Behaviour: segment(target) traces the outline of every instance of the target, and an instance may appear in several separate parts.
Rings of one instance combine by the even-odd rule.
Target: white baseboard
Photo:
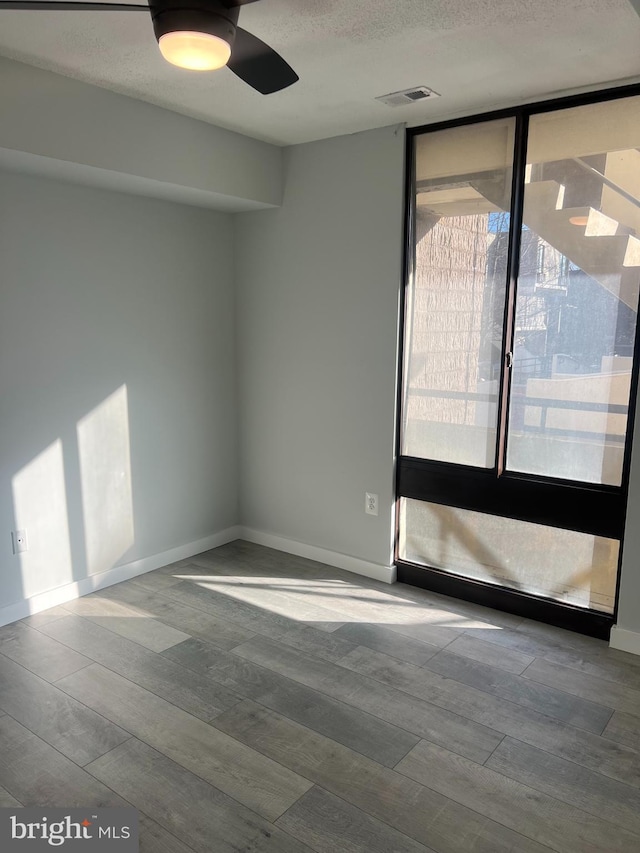
[[[616,649],[640,655],[640,633],[635,632],[615,626],[611,629],[610,640],[610,646]]]
[[[102,573],[86,577],[60,587],[37,594],[27,599],[0,608],[0,626],[6,625],[42,611],[170,564],[193,556],[241,538],[261,545],[326,564],[383,582],[392,583],[396,580],[396,566],[385,566],[246,527],[234,526],[204,538],[163,552],[118,566]]]
[[[234,526],[209,536],[148,557],[115,567],[105,572],[87,577],[66,585],[35,595],[28,599],[0,608],[0,626],[14,622],[57,605],[62,604],[103,588],[110,586],[222,545],[240,538],[242,529],[238,526]]]
[[[396,567],[391,565],[387,566],[367,561],[315,546],[305,544],[300,542],[247,527],[241,527],[241,533],[240,537],[248,541],[332,566],[380,581],[393,584],[396,580]]]

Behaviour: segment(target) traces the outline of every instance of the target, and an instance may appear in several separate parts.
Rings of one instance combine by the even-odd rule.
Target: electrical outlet
[[[17,554],[28,550],[27,532],[25,528],[20,530],[12,531],[12,538],[13,554]]]
[[[373,493],[365,492],[365,513],[370,515],[377,516],[378,514],[378,495]]]

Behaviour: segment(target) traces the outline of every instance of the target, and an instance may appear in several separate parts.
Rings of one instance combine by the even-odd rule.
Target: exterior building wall
[[[431,391],[475,391],[478,377],[487,263],[487,214],[444,217],[419,230],[416,253],[412,336],[411,390],[427,389]],[[413,393],[409,401],[408,419],[473,425],[476,415],[476,403],[460,399],[432,396],[420,396]]]

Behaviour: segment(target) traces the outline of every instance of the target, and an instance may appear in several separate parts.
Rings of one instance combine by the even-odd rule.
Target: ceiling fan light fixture
[[[257,0],[149,0],[143,5],[135,2],[122,4],[122,0],[98,0],[0,0],[0,12],[5,9],[39,11],[105,11],[150,12],[154,31],[161,54],[169,63],[191,70],[216,70],[226,65],[235,76],[263,95],[279,92],[297,82],[299,77],[282,56],[260,39],[237,25],[240,8]]]
[[[179,67],[191,70],[202,71],[216,70],[226,65],[231,55],[231,46],[229,42],[214,34],[203,32],[179,30],[166,33],[158,38],[158,42],[160,51],[164,59],[170,63]]]
[[[163,58],[173,65],[186,69],[200,71],[214,70],[224,67],[229,62],[236,37],[239,7],[227,8],[223,0],[150,0],[150,7],[154,30]]]

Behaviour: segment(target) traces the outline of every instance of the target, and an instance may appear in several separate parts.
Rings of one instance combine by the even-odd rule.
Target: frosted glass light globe
[[[219,69],[226,65],[231,55],[231,48],[228,42],[217,36],[207,33],[187,31],[174,31],[162,35],[159,39],[159,47],[163,57],[170,63],[185,69],[205,71]]]

